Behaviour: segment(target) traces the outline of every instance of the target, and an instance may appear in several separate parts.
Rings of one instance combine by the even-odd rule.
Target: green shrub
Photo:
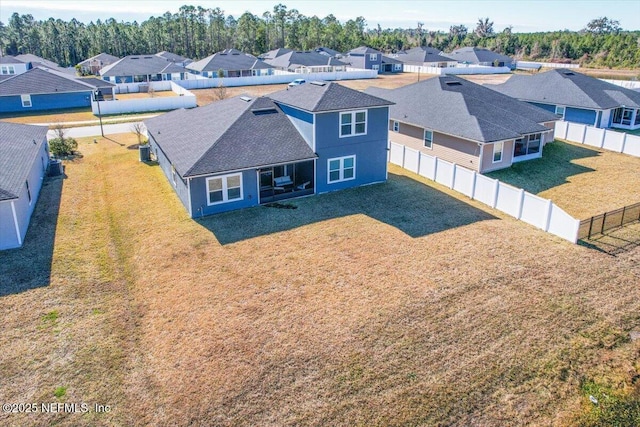
[[[78,144],[76,140],[72,138],[56,138],[49,141],[50,152],[56,157],[72,155],[77,148]]]

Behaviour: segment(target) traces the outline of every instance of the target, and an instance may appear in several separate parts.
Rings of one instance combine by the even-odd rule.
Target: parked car
[[[287,85],[290,87],[297,86],[306,83],[306,80],[304,79],[296,79],[294,80]]]

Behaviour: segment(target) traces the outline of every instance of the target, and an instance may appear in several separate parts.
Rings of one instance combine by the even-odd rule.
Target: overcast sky
[[[51,17],[68,21],[73,18],[86,23],[99,19],[104,20],[112,17],[119,21],[131,22],[135,20],[140,23],[152,16],[159,16],[168,11],[174,13],[184,4],[209,8],[220,7],[227,16],[231,15],[238,19],[246,10],[259,16],[266,11],[272,11],[274,6],[279,3],[286,5],[288,9],[297,9],[302,15],[324,17],[332,13],[342,22],[361,16],[365,18],[369,28],[374,28],[379,24],[384,28],[415,28],[418,21],[425,23],[424,27],[430,30],[448,30],[451,25],[463,24],[473,30],[479,17],[489,17],[494,23],[494,30],[500,31],[509,25],[513,26],[514,32],[550,31],[567,29],[580,30],[593,18],[604,16],[620,21],[621,28],[628,30],[640,30],[640,0],[537,0],[459,1],[455,0],[441,1],[397,1],[353,0],[345,1],[327,0],[321,1],[311,0],[269,1],[260,0],[244,1],[152,0],[70,1],[48,0],[0,0],[0,21],[6,24],[13,13],[30,14],[37,20],[45,20]]]

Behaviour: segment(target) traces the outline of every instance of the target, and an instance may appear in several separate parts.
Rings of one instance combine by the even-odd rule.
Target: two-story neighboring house
[[[390,109],[389,136],[391,141],[482,173],[508,167],[517,162],[541,157],[544,145],[553,140],[553,129],[558,117],[552,113],[471,82],[454,76],[440,76],[392,90],[370,87],[364,92],[395,102]]]
[[[0,79],[5,78],[16,75],[26,72],[28,68],[28,64],[12,56],[0,56]]]
[[[350,63],[351,67],[363,69],[368,69],[382,71],[383,54],[377,50],[366,46],[362,46],[351,50],[345,54],[344,61]]]
[[[313,82],[259,98],[235,97],[190,110],[177,110],[146,121],[150,146],[166,176],[192,218],[273,202],[289,198],[321,193],[385,181],[387,174],[388,109],[391,102],[333,83]]]

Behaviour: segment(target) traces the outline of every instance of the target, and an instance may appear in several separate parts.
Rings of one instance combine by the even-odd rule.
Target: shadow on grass
[[[32,215],[23,246],[17,249],[0,251],[0,297],[23,292],[28,290],[50,285],[50,279],[56,229],[62,191],[64,180],[64,176],[45,178],[36,206]]]
[[[592,249],[614,256],[631,250],[640,246],[640,220],[632,223],[610,230],[592,237],[591,239],[581,239],[578,243],[582,246]]]
[[[581,146],[570,144],[557,140],[544,146],[542,158],[513,164],[510,168],[488,173],[487,176],[525,190],[531,193],[536,194],[566,183],[568,177],[588,172],[593,172],[593,169],[573,163],[574,160],[591,157],[595,157],[600,155],[599,151]]]
[[[327,220],[353,215],[362,214],[392,226],[415,238],[486,220],[497,218],[466,203],[405,176],[390,174],[386,183],[372,185],[281,202],[289,208],[281,209],[264,206],[210,216],[196,221],[214,234],[219,242],[224,245],[260,236],[276,233]]]

